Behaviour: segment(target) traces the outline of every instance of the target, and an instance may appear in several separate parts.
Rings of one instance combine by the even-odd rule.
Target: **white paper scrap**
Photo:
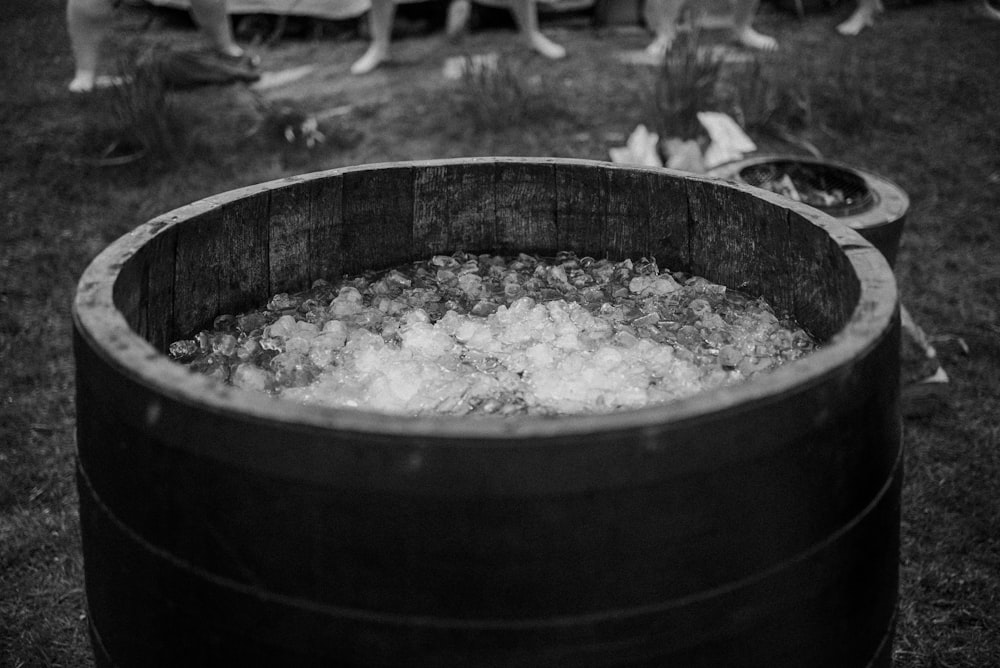
[[[615,147],[608,150],[613,163],[637,165],[651,167],[664,167],[658,151],[659,137],[656,133],[650,132],[644,125],[639,124],[627,139],[625,147]]]
[[[697,116],[699,121],[705,129],[711,141],[704,154],[705,168],[710,169],[716,166],[742,158],[744,154],[758,150],[756,145],[735,121],[725,113],[717,112],[698,112]]]

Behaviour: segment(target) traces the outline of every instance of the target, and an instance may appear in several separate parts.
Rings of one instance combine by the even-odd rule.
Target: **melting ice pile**
[[[769,305],[700,278],[660,270],[652,260],[612,262],[562,253],[551,259],[522,254],[514,258],[458,253],[331,283],[318,280],[308,292],[275,295],[263,310],[217,317],[212,330],[170,345],[171,358],[238,387],[306,403],[408,415],[549,415],[608,412],[670,402],[712,388],[743,381],[814,350],[817,343],[795,323],[777,317]]]

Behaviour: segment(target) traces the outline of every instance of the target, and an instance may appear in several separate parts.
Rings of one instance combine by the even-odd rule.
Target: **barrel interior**
[[[163,352],[170,342],[208,326],[216,315],[260,307],[272,294],[306,289],[314,280],[388,267],[456,250],[509,254],[523,252],[547,255],[563,250],[612,259],[655,257],[660,267],[692,273],[769,300],[822,339],[839,330],[847,320],[860,294],[857,279],[838,244],[821,228],[801,222],[802,213],[734,187],[648,171],[590,167],[571,163],[499,162],[393,166],[337,172],[320,177],[298,179],[191,210],[185,224],[166,227],[125,262],[114,285],[114,301],[132,328]]]

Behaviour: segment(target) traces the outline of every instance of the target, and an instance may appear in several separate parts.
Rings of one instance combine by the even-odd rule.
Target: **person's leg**
[[[66,9],[67,26],[75,62],[75,73],[68,89],[73,92],[88,92],[94,88],[101,43],[108,32],[113,15],[112,0],[69,0]]]
[[[995,20],[1000,20],[1000,1],[996,0],[983,0],[983,7],[986,17]]]
[[[747,47],[764,51],[774,51],[779,47],[775,38],[758,32],[751,26],[756,15],[761,0],[733,0],[733,23],[735,35],[738,42]]]
[[[470,0],[451,0],[447,10],[446,33],[449,38],[454,39],[458,38],[467,29],[471,13],[471,4]]]
[[[527,39],[530,47],[547,58],[558,59],[565,57],[566,51],[563,47],[551,41],[541,33],[538,26],[537,11],[535,0],[511,0],[510,8],[521,31]]]
[[[656,57],[662,57],[671,49],[677,30],[677,23],[680,17],[681,11],[686,3],[685,0],[646,0],[644,7],[644,18],[647,26],[655,35],[654,39],[646,48],[647,54]]]
[[[372,0],[369,16],[370,29],[372,41],[366,53],[351,66],[351,73],[356,75],[370,72],[376,68],[389,57],[389,51],[392,27],[395,14],[395,5],[393,0]]]
[[[228,13],[226,0],[190,0],[191,10],[195,23],[210,42],[216,51],[226,56],[239,57],[243,55],[243,50],[235,41]]]
[[[865,28],[873,25],[875,16],[879,13],[883,11],[882,0],[858,0],[858,4],[855,10],[847,20],[837,26],[837,30],[840,34],[851,36],[859,34]]]

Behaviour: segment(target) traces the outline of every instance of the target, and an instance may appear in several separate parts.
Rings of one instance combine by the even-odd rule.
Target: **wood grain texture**
[[[182,334],[175,329],[174,304],[174,260],[176,252],[176,228],[172,228],[148,240],[123,266],[114,286],[115,301],[122,305],[122,311],[130,325],[140,336],[149,341],[159,350],[165,351],[170,343]]]
[[[265,193],[259,193],[208,210],[192,219],[189,225],[178,226],[174,265],[174,312],[177,332],[190,332],[211,322],[217,315],[243,311],[262,303],[270,296],[268,235],[269,196]]]
[[[383,268],[400,264],[412,259],[412,249],[414,197],[414,170],[406,165],[378,170],[346,171],[343,176],[342,204],[343,210],[343,273],[354,274],[370,268]]]
[[[287,186],[271,191],[269,226],[269,237],[270,294],[303,290],[319,279],[330,280],[339,277],[342,260],[343,217],[342,212],[342,178],[290,181]]]
[[[556,215],[556,165],[547,162],[533,163],[528,161],[521,163],[509,163],[495,171],[493,197],[495,204],[496,238],[498,249],[508,252],[527,252],[556,249],[559,241]]]
[[[462,166],[451,165],[434,166],[418,171],[414,186],[413,251],[416,257],[426,257],[434,254],[459,250],[492,252],[498,247],[497,230],[497,202],[494,188],[496,173],[493,163],[475,163]]]
[[[89,614],[98,666],[604,666],[889,667],[896,600],[901,454],[898,303],[890,267],[864,239],[809,209],[710,180],[582,161],[497,158],[355,167],[259,186],[188,206],[110,247],[84,272],[74,306],[81,520]],[[761,380],[663,406],[617,414],[509,421],[411,418],[302,406],[252,396],[186,372],[157,353],[169,338],[253,297],[263,302],[275,287],[301,288],[319,276],[386,266],[460,248],[468,250],[571,250],[596,257],[656,256],[662,266],[704,272],[787,305],[826,342],[822,350]]]
[[[788,230],[789,241],[794,251],[785,261],[788,271],[801,279],[790,285],[793,295],[794,306],[793,312],[800,321],[807,323],[811,332],[822,339],[828,338],[840,329],[857,299],[860,287],[856,277],[849,270],[849,263],[840,246],[810,222],[814,215],[807,212],[792,216]]]
[[[609,184],[608,172],[601,170],[591,170],[575,165],[560,165],[555,173],[556,179],[555,188],[557,196],[558,249],[572,251],[582,256],[592,255],[597,258],[606,257],[608,250],[608,241],[606,237],[607,204]]]
[[[788,210],[761,197],[752,197],[737,189],[721,189],[707,181],[690,181],[687,186],[691,220],[690,244],[691,250],[691,272],[744,291],[755,297],[766,295],[777,308],[788,310],[793,304],[790,293],[792,284],[806,277],[789,274]]]
[[[343,244],[344,227],[343,208],[343,179],[335,178],[309,180],[307,187],[309,192],[309,217],[308,278],[310,284],[318,279],[333,280],[343,275],[345,262]]]
[[[300,290],[311,279],[308,261],[311,251],[311,232],[317,226],[312,214],[312,194],[307,185],[297,183],[271,192],[269,231],[269,290],[271,294]]]

